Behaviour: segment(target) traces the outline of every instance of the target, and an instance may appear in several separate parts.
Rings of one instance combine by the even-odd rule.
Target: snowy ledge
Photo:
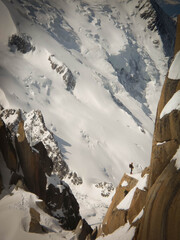
[[[175,57],[170,67],[168,77],[170,79],[176,80],[180,80],[180,50],[175,56]]]
[[[128,210],[130,207],[134,194],[136,190],[136,188],[138,188],[143,191],[145,191],[145,189],[147,186],[147,182],[148,174],[145,174],[144,177],[140,178],[136,186],[133,188],[131,190],[122,201],[118,204],[117,209],[122,210],[120,209],[124,210]]]
[[[180,90],[178,91],[177,91],[167,103],[164,107],[163,110],[162,110],[160,115],[160,119],[164,117],[167,113],[168,114],[174,110],[180,110]]]

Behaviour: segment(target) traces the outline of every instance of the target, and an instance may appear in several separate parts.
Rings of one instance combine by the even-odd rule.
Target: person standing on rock
[[[130,173],[131,175],[134,168],[133,163],[130,163],[129,165],[130,171]]]

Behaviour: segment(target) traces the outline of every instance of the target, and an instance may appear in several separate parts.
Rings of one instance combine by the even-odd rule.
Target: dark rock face
[[[76,237],[77,240],[85,240],[87,236],[93,232],[92,228],[89,226],[85,219],[81,219],[78,224],[78,226],[77,226],[75,231]]]
[[[39,143],[34,146],[34,148],[38,151],[40,158],[39,156],[40,160],[39,158],[40,162],[40,164],[44,172],[48,174],[50,176],[53,169],[53,164],[52,160],[48,157],[47,152],[42,142],[39,142]]]
[[[4,159],[8,168],[13,171],[16,171],[18,166],[17,157],[16,158],[16,153],[11,140],[10,133],[6,127],[1,118],[0,121],[0,149],[2,153]]]
[[[78,223],[81,218],[79,214],[79,206],[77,202],[68,185],[61,181],[60,184],[60,188],[58,188],[52,184],[49,185],[47,190],[46,193],[46,203],[49,208],[52,215],[53,216],[58,219],[61,225],[64,229],[70,230],[74,230],[78,224]]]

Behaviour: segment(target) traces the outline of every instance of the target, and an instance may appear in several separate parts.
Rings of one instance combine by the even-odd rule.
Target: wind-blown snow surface
[[[73,186],[72,189],[80,203],[81,214],[93,224],[100,220],[105,212],[105,208],[111,199],[102,200],[94,184],[104,181],[111,182],[116,186],[119,182],[124,172],[128,171],[129,162],[133,161],[135,165],[143,167],[149,165],[153,127],[153,122],[161,88],[167,69],[167,59],[164,54],[161,39],[157,32],[152,32],[148,29],[146,20],[141,18],[139,11],[136,7],[137,1],[123,1],[107,0],[103,2],[98,0],[86,1],[43,1],[15,0],[11,1],[0,1],[0,31],[5,33],[0,40],[0,79],[1,104],[5,107],[20,108],[28,112],[34,109],[40,109],[43,113],[46,124],[54,133],[68,165],[82,177],[84,183],[80,186]],[[36,49],[23,55],[19,52],[11,53],[7,45],[9,36],[15,32],[25,33],[32,37],[32,44]],[[53,54],[58,61],[65,64],[71,71],[76,81],[74,91],[67,91],[62,77],[52,68],[48,58]],[[94,220],[98,210],[100,215]],[[3,23],[7,23],[5,32]]]

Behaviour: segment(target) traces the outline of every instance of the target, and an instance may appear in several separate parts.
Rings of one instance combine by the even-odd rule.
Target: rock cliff
[[[178,108],[176,108],[175,104],[170,106],[170,101],[180,89],[180,79],[172,79],[168,76],[173,64],[173,62],[166,77],[159,102],[158,106],[154,133],[150,168],[150,172],[148,184],[148,192],[146,200],[144,214],[139,227],[139,231],[135,239],[139,240],[144,239],[150,240],[153,239],[171,239],[175,240],[180,238],[180,232],[179,228],[180,220],[180,201],[177,200],[180,199],[180,173],[178,165],[178,161],[180,160],[179,150],[180,142],[180,112]],[[180,15],[178,19],[174,59],[180,50],[180,40],[179,36],[180,32]],[[163,114],[163,109],[169,105],[170,109],[166,114]],[[180,104],[180,99],[178,98],[175,100]]]
[[[47,136],[53,137],[46,128],[42,116],[42,114],[38,111],[32,115],[35,122],[35,117],[39,116],[41,120],[37,125],[30,122],[31,129],[43,124],[43,130],[40,129],[42,136],[46,131],[45,138],[43,138],[41,142],[36,130],[35,134],[31,134],[31,138],[29,142],[27,119],[23,117],[25,113],[19,110],[6,110],[1,108],[1,115],[7,124],[0,118],[0,132],[1,136],[0,141],[0,191],[5,190],[2,194],[11,193],[12,189],[12,185],[16,185],[16,189],[21,188],[32,193],[36,194],[39,198],[43,200],[46,205],[47,210],[49,214],[58,220],[61,227],[68,230],[72,230],[76,228],[81,217],[79,213],[79,204],[67,184],[61,180],[60,176],[63,171],[61,171],[57,175],[54,170],[58,169],[53,167],[53,161],[49,156],[51,156],[51,151],[50,147],[56,150],[52,153],[54,162],[60,155],[55,142],[49,143],[49,139]],[[38,222],[38,212],[37,215],[37,222],[33,218],[30,231],[39,231],[44,232]],[[63,165],[59,167],[62,169],[65,164]],[[63,161],[60,157],[61,162],[63,163]],[[8,174],[4,173],[5,170]],[[4,186],[4,180],[6,184]]]

